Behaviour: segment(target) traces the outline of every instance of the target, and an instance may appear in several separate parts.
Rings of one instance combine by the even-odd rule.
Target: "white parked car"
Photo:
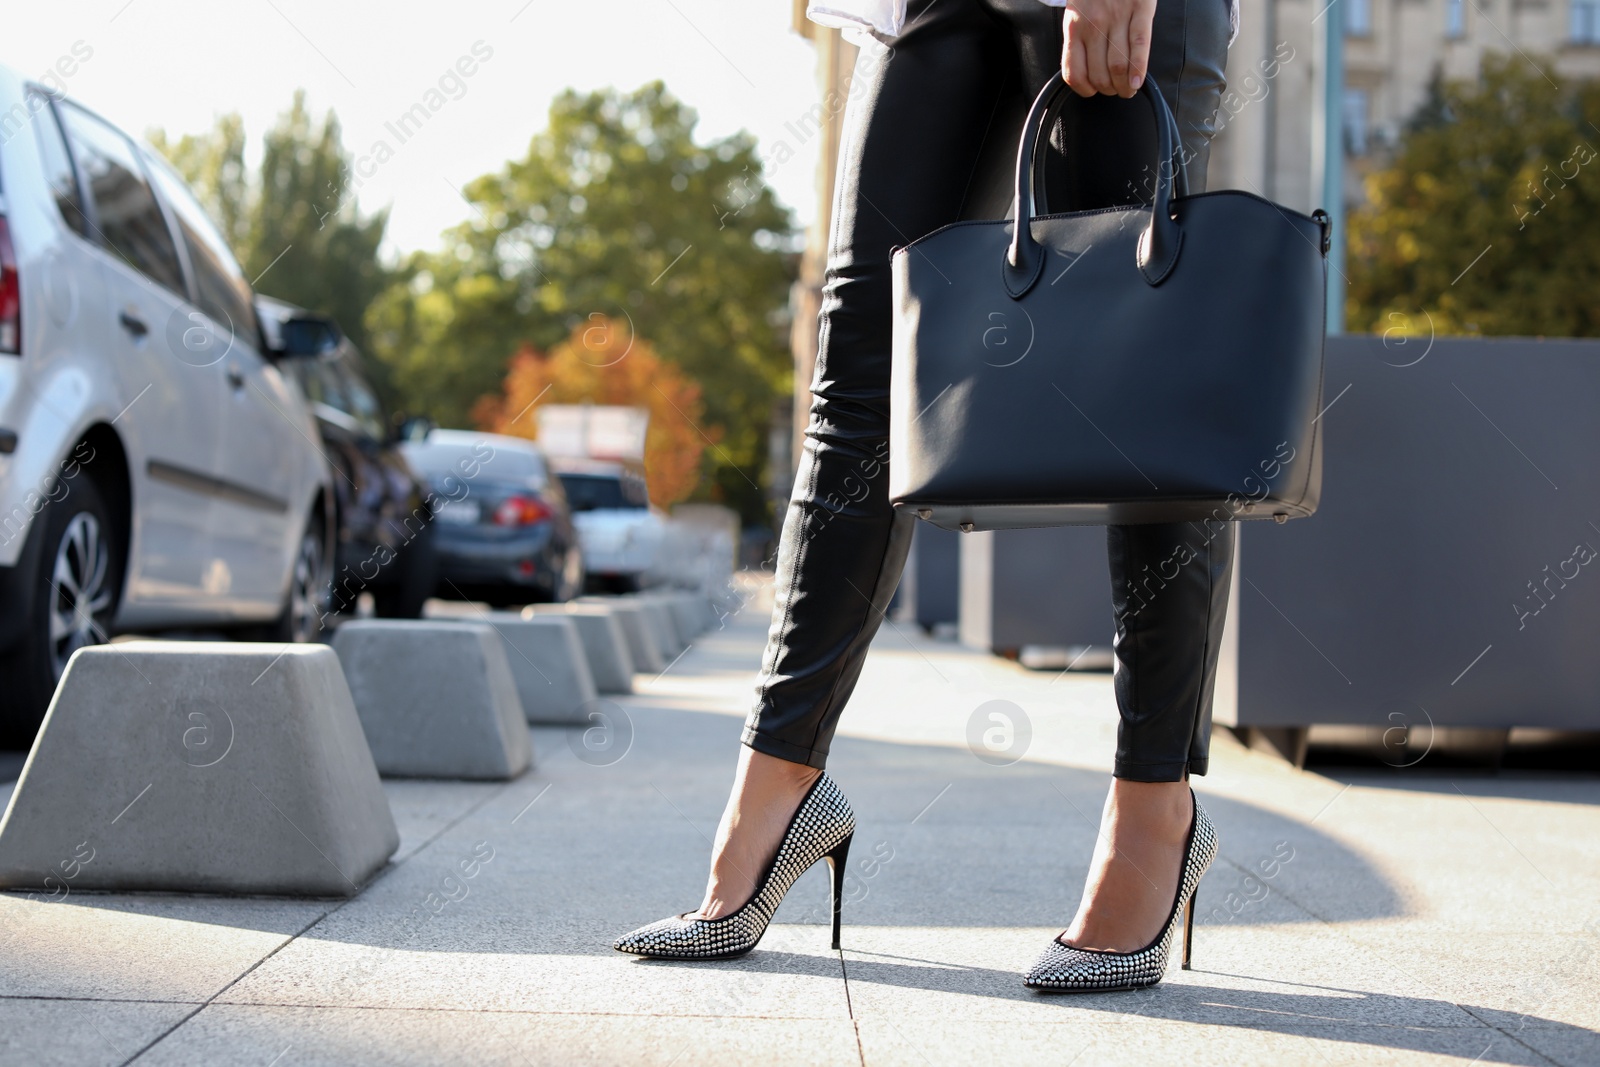
[[[87,110],[0,67],[0,731],[6,744],[28,743],[71,652],[120,630],[256,624],[259,636],[305,641],[317,630],[329,556],[329,474],[305,400],[263,351],[249,285],[213,224],[177,175],[151,150]]]
[[[607,460],[552,457],[551,464],[562,483],[578,533],[590,585],[606,592],[629,592],[660,582],[670,535],[665,515],[650,505],[644,473],[637,465]]]

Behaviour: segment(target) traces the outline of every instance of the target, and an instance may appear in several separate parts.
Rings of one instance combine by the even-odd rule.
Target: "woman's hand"
[[[1082,97],[1103,94],[1132,97],[1143,81],[1147,68],[1156,0],[1068,0],[1064,15],[1063,76],[1070,87]]]

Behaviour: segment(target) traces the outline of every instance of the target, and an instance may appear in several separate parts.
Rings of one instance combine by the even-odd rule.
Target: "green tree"
[[[595,315],[621,320],[704,387],[706,434],[722,436],[705,457],[710,476],[696,495],[724,500],[754,520],[764,513],[761,483],[772,403],[790,388],[786,301],[794,270],[792,219],[767,187],[753,137],[743,132],[702,146],[693,137],[697,116],[656,81],[631,93],[566,91],[552,103],[548,128],[533,138],[526,157],[466,185],[472,217],[448,233],[441,252],[412,256],[402,281],[382,299],[371,317],[377,354],[389,363],[394,382],[411,403],[446,424],[466,422],[478,398],[499,391],[510,357],[524,345],[546,351]]]
[[[316,123],[300,90],[296,92],[291,106],[264,135],[261,169],[251,177],[244,162],[245,130],[238,114],[220,116],[211,132],[171,140],[161,131],[152,131],[148,138],[189,182],[228,239],[247,276],[256,280],[261,293],[333,315],[360,348],[368,348],[366,315],[375,298],[391,285],[391,276],[377,257],[387,220],[386,211],[363,217],[357,210],[349,180],[349,156],[343,147],[338,119],[331,111]]]
[[[1548,64],[1486,56],[1477,83],[1437,83],[1420,116],[1407,127],[1392,165],[1366,179],[1367,204],[1350,219],[1348,315],[1352,329],[1427,331],[1430,318],[1435,331],[1507,335],[1588,336],[1600,334],[1600,302],[1594,297],[1600,262],[1600,85],[1591,82],[1559,87]]]

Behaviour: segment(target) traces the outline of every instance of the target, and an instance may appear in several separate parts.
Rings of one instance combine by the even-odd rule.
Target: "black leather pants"
[[[905,30],[884,57],[864,52],[855,76],[865,82],[847,105],[809,425],[777,559],[774,612],[757,695],[742,740],[760,752],[816,767],[823,767],[834,731],[901,574],[915,519],[888,504],[887,479],[891,325],[890,250],[960,218],[999,218],[1008,208],[1018,132],[1035,92],[1059,69],[1062,12],[1033,0],[912,0]],[[1234,545],[1233,526],[1177,523],[1108,527],[1108,549],[1115,619],[1115,692],[1121,716],[1115,775],[1141,781],[1175,781],[1206,770],[1214,673],[1226,609]],[[1156,145],[1148,105],[1137,99],[1071,97],[1053,126],[1043,182],[1048,210],[1072,210],[1148,199]],[[1191,192],[1201,191],[1227,50],[1229,0],[1158,0],[1149,69],[1178,119]]]

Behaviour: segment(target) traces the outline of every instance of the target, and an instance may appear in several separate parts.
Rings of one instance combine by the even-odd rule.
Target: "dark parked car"
[[[436,546],[440,571],[438,596],[482,600],[496,606],[533,602],[567,601],[582,591],[584,579],[584,561],[561,482],[551,472],[543,452],[528,439],[492,434],[435,428],[422,441],[406,442],[402,447],[414,467],[429,481],[435,504]]]
[[[361,354],[332,319],[274,300],[257,296],[257,312],[267,344],[280,353],[300,357],[282,360],[280,366],[300,384],[318,424],[321,447],[332,469],[335,504],[336,553],[328,608],[334,614],[353,612],[361,592],[371,592],[377,616],[417,618],[437,579],[432,516],[426,503],[427,483],[414,471],[399,447],[398,435],[363,372]]]

